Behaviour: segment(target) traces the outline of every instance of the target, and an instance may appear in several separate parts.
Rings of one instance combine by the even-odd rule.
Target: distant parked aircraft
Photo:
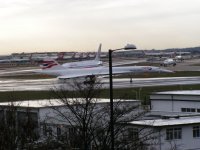
[[[179,55],[175,57],[175,60],[178,61],[183,61],[185,59],[180,55]]]
[[[170,58],[167,58],[167,59],[163,61],[160,65],[165,67],[171,65],[175,66],[176,64],[175,60]]]
[[[182,52],[180,50],[179,55],[175,56],[174,60],[175,58],[175,61],[180,62],[182,62],[184,59],[182,55]],[[184,53],[183,52],[183,54],[184,54]]]

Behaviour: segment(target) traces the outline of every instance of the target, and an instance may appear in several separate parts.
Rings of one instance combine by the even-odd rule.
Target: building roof
[[[129,122],[129,124],[135,125],[150,126],[155,127],[170,126],[176,126],[180,125],[193,124],[197,124],[199,123],[200,125],[200,116],[195,116],[191,117],[179,117],[175,118],[163,119],[159,119],[143,120]]]
[[[8,102],[0,103],[0,106],[10,106],[12,104],[17,107],[25,107],[38,108],[42,108],[56,106],[64,106],[65,104],[61,102],[61,101],[57,99],[53,99],[49,100],[45,99],[46,100],[36,100],[22,101],[18,101],[11,103],[13,102]],[[112,101],[116,102],[120,102],[118,101],[127,102],[142,102],[139,100],[122,100],[116,99]],[[109,103],[110,101],[110,99],[97,99],[97,103]],[[81,102],[84,99],[82,98],[77,98],[76,100]]]
[[[200,97],[200,90],[181,90],[179,91],[171,91],[157,92],[156,92],[152,94],[166,95],[197,95],[198,96],[199,95]]]

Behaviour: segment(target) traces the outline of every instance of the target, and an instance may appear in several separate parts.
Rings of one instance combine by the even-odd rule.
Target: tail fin
[[[100,43],[98,50],[98,52],[96,54],[95,60],[98,61],[100,61],[101,48],[102,44]]]
[[[143,56],[144,58],[146,54],[144,50],[142,52]]]
[[[32,52],[29,57],[29,60],[32,61]]]
[[[66,52],[60,52],[59,54],[58,52],[57,59],[58,60],[63,60],[65,53]]]
[[[46,60],[45,58],[40,66],[43,70],[48,70],[46,69],[51,70],[49,69],[54,70],[64,69],[64,67],[60,65],[57,61],[53,60],[54,59],[47,58]]]

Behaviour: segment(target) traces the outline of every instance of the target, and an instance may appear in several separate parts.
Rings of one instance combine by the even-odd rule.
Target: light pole
[[[129,50],[136,49],[136,46],[132,44],[127,44],[124,48],[114,49],[115,50],[109,49],[109,71],[110,87],[110,122],[111,138],[111,150],[114,150],[114,120],[113,105],[113,86],[112,71],[112,52],[120,50]]]

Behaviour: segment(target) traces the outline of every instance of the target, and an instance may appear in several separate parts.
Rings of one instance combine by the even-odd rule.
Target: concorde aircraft
[[[43,64],[41,65],[42,69],[40,71],[36,71],[39,73],[57,76],[58,79],[66,79],[79,78],[83,78],[90,77],[90,78],[107,75],[109,74],[109,67],[103,66],[88,68],[66,68],[59,64],[54,60],[44,60]],[[172,71],[164,69],[158,67],[150,66],[124,66],[122,67],[113,67],[113,75],[122,74],[128,74],[143,73],[160,72],[164,72],[171,73]]]

